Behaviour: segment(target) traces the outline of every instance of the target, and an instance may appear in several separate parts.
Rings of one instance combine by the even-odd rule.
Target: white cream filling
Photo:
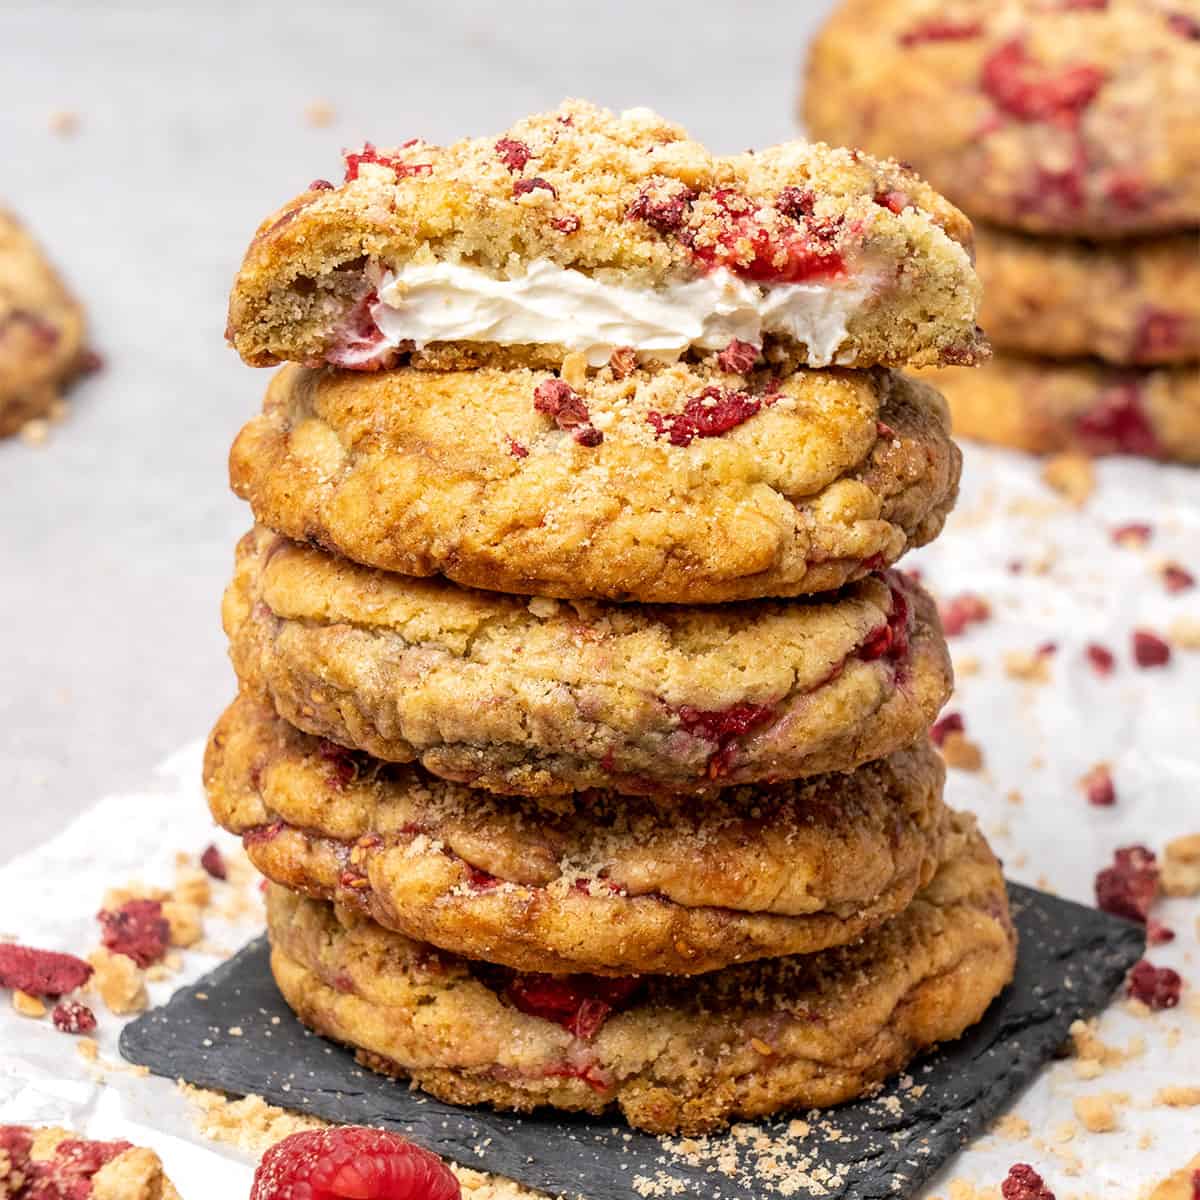
[[[393,345],[410,342],[421,348],[435,341],[493,342],[500,345],[555,344],[585,354],[590,365],[601,366],[617,347],[631,347],[644,357],[673,359],[692,346],[708,350],[723,350],[733,338],[761,346],[765,334],[786,334],[808,346],[808,362],[814,366],[830,365],[847,336],[847,324],[871,291],[870,281],[793,283],[766,285],[744,280],[722,268],[692,280],[654,289],[639,289],[612,284],[541,259],[516,279],[496,278],[476,268],[441,262],[409,265],[381,274],[372,316],[384,337]]]

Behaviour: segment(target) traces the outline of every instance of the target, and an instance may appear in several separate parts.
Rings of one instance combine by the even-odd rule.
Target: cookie
[[[267,896],[273,972],[286,1001],[317,1032],[358,1048],[363,1065],[405,1079],[446,1101],[528,1111],[543,1106],[600,1114],[616,1105],[631,1125],[656,1133],[704,1133],[740,1118],[753,1119],[792,1109],[833,1106],[868,1093],[925,1048],[956,1038],[979,1019],[1013,974],[1016,942],[1000,868],[968,816],[955,818],[957,849],[928,886],[905,911],[853,946],[747,964],[696,977],[647,976],[623,979],[522,974],[438,952],[346,911],[272,887]]]
[[[711,363],[660,366],[617,377],[610,368],[574,379],[522,369],[434,373],[403,368],[371,375],[289,367],[274,376],[263,412],[241,431],[229,459],[233,487],[264,525],[358,561],[416,577],[441,573],[465,585],[520,594],[679,603],[706,603],[833,590],[937,536],[956,495],[960,463],[943,401],[932,390],[887,370],[734,374]]]
[[[904,908],[933,875],[946,845],[947,815],[940,799],[945,770],[927,740],[855,771],[766,787],[731,788],[706,801],[639,798],[592,790],[545,802],[478,792],[431,776],[417,766],[384,764],[296,731],[267,708],[242,696],[227,710],[212,733],[206,755],[204,781],[215,820],[239,837],[262,874],[287,888],[356,909],[389,929],[455,953],[527,971],[616,975],[650,973],[695,974],[762,957],[807,953],[850,942]]]
[[[1142,370],[1118,368],[1091,362],[1067,363],[1002,355],[980,372],[941,370],[925,373],[948,399],[957,435],[1038,453],[1074,451],[1097,456],[1114,454],[1135,455],[1165,461],[1200,464],[1200,365]]]
[[[91,1197],[95,1200],[180,1200],[177,1192],[164,1172],[157,1154],[124,1141],[103,1142],[84,1139],[62,1128],[0,1125],[0,1196],[20,1200],[24,1197]]]
[[[978,270],[986,288],[982,319],[997,350],[1057,358],[1096,357],[1118,365],[1180,364],[1200,361],[1200,236],[1192,233],[1107,244],[1066,239],[1032,238],[987,226],[978,226]]]
[[[84,320],[82,311],[31,237],[12,215],[0,208],[0,437],[16,433],[29,421],[51,413],[66,386],[86,368],[87,357],[84,350]]]
[[[567,101],[556,111],[525,118],[505,134],[436,147],[416,139],[387,152],[370,145],[347,157],[344,183],[316,182],[259,226],[230,297],[228,336],[252,366],[282,361],[371,369],[408,362],[416,366],[510,365],[554,368],[571,351],[599,366],[618,350],[652,360],[726,348],[733,340],[785,352],[813,366],[972,362],[987,352],[975,323],[980,291],[970,263],[970,224],[909,170],[846,151],[796,142],[729,157],[715,157],[677,126],[642,108],[616,115],[580,101]]]
[[[1071,0],[1061,3],[1020,0],[844,0],[812,45],[802,108],[811,135],[911,162],[937,187],[974,217],[1029,232],[1104,238],[1200,227],[1200,8],[1196,0]]]
[[[235,668],[245,690],[272,701],[279,714],[300,729],[394,763],[418,760],[435,774],[492,791],[527,795],[558,794],[595,787],[631,793],[689,792],[850,769],[912,743],[928,726],[949,694],[952,674],[933,602],[898,571],[866,577],[829,598],[704,607],[614,605],[508,596],[367,569],[258,529],[243,539],[223,613]]]

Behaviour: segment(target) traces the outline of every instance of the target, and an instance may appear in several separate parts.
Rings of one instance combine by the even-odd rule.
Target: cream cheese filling
[[[722,268],[688,281],[657,288],[634,288],[606,282],[574,269],[538,259],[518,278],[498,278],[476,268],[445,262],[411,264],[381,274],[371,315],[384,338],[393,345],[410,342],[420,349],[433,342],[487,342],[503,345],[554,344],[585,354],[591,366],[603,365],[616,348],[631,347],[644,357],[673,360],[690,347],[723,350],[733,338],[760,346],[765,334],[786,334],[808,346],[808,364],[820,367],[833,363],[847,336],[847,324],[873,290],[868,280],[763,284],[745,280]]]

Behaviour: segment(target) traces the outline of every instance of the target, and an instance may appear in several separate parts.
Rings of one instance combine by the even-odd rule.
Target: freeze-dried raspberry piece
[[[93,970],[89,964],[69,954],[35,949],[11,943],[0,943],[0,987],[16,990],[38,997],[53,997],[67,994],[84,985],[91,977]]]
[[[549,378],[540,383],[534,390],[534,406],[537,411],[552,417],[559,429],[572,429],[589,423],[589,412],[585,402],[565,381],[555,378]]]
[[[683,184],[656,182],[645,185],[624,213],[627,220],[642,220],[659,232],[666,234],[678,231],[683,224],[690,205],[696,199],[696,194]]]
[[[51,1158],[34,1162],[28,1156],[30,1143],[24,1141],[29,1131],[16,1127],[16,1136],[13,1140],[17,1148],[16,1163],[10,1168],[23,1177],[23,1185],[10,1192],[4,1189],[5,1177],[0,1173],[0,1195],[12,1195],[15,1200],[88,1200],[92,1195],[92,1179],[103,1167],[133,1148],[131,1143],[123,1141],[101,1142],[67,1139],[57,1145]],[[8,1150],[5,1128],[0,1128],[0,1151]]]
[[[509,138],[501,138],[495,144],[495,149],[498,156],[510,172],[515,174],[521,172],[532,156],[528,145],[518,140]]]
[[[528,457],[529,451],[527,447],[510,436],[507,440],[509,448],[509,452],[514,458],[521,459]]]
[[[557,198],[557,192],[553,185],[541,177],[532,177],[525,179],[521,179],[514,182],[512,190],[513,197],[519,197],[533,192],[537,190],[547,190],[553,198]]]
[[[1127,984],[1128,994],[1146,1004],[1153,1010],[1163,1010],[1178,1006],[1182,989],[1182,977],[1171,968],[1158,968],[1144,958],[1131,969]]]
[[[970,625],[988,620],[991,615],[990,604],[982,597],[973,593],[963,593],[937,605],[945,637],[954,637],[962,635]]]
[[[1155,854],[1145,846],[1136,845],[1119,849],[1115,853],[1113,865],[1097,873],[1095,884],[1097,906],[1104,911],[1145,925],[1151,908],[1158,896],[1160,873]]]
[[[103,910],[97,915],[102,927],[102,943],[110,951],[130,957],[139,967],[146,968],[160,961],[165,955],[170,942],[170,926],[163,914],[162,902],[156,900],[140,899],[129,901],[114,911]]]
[[[585,447],[593,448],[603,443],[603,433],[593,425],[589,424],[577,428],[573,434],[573,439],[579,444]]]
[[[697,396],[688,399],[682,413],[666,415],[653,411],[647,414],[647,420],[659,438],[666,434],[671,445],[686,447],[695,439],[719,436],[743,423],[759,412],[769,398],[753,397],[744,392],[727,390],[711,385]]]
[[[631,347],[626,346],[613,349],[609,359],[609,366],[614,376],[619,379],[627,378],[637,368],[637,352]]]
[[[263,1157],[255,1173],[249,1200],[461,1200],[461,1186],[443,1160],[392,1132],[364,1127],[342,1127],[296,1133],[273,1145]]]
[[[907,192],[897,189],[891,189],[876,194],[874,198],[875,202],[897,215],[903,212],[911,203],[911,198]]]
[[[757,362],[759,354],[759,346],[733,338],[727,347],[718,354],[717,359],[718,366],[722,369],[733,373],[744,374],[752,370]]]
[[[701,710],[688,706],[681,707],[678,712],[681,725],[687,732],[710,741],[720,742],[729,738],[741,736],[771,719],[774,714],[774,706],[748,703],[740,703],[721,710]]]
[[[1077,124],[1079,116],[1096,95],[1107,78],[1106,72],[1095,66],[1083,64],[1052,70],[1039,67],[1029,55],[1023,40],[1019,37],[1008,41],[992,52],[984,62],[981,73],[981,86],[1001,110],[1021,121],[1049,121],[1068,126]]]
[[[1131,358],[1133,362],[1157,362],[1170,355],[1177,349],[1186,326],[1186,319],[1182,314],[1149,306],[1140,313],[1133,339]]]
[[[52,1010],[52,1022],[59,1031],[71,1034],[81,1034],[93,1031],[97,1026],[97,1020],[91,1008],[77,1001],[67,1001],[59,1004]]]
[[[1160,945],[1174,941],[1176,935],[1174,931],[1161,922],[1154,918],[1149,918],[1147,922],[1147,943],[1151,945]]]
[[[894,582],[890,584],[891,594],[891,608],[886,622],[870,632],[856,656],[865,661],[872,661],[886,657],[893,660],[901,659],[908,652],[908,629],[909,607],[907,599],[902,590]],[[892,579],[900,578],[899,572],[892,572]]]
[[[1163,577],[1167,592],[1176,593],[1189,590],[1195,586],[1196,581],[1194,576],[1179,564],[1171,562],[1165,565],[1163,569]]]
[[[577,232],[582,223],[580,217],[576,214],[572,213],[568,213],[561,216],[557,216],[551,219],[551,224],[553,228],[562,233],[569,234]]]
[[[322,179],[314,179],[308,186],[308,191],[319,191],[334,190],[334,184],[328,180]]]
[[[1143,409],[1140,390],[1134,381],[1110,389],[1102,395],[1093,407],[1077,416],[1074,422],[1076,435],[1084,449],[1093,454],[1121,453],[1152,458],[1163,458],[1163,448]]]
[[[983,31],[983,22],[976,20],[964,20],[956,21],[950,18],[934,16],[899,34],[897,40],[903,45],[907,47],[925,43],[965,40],[979,36]]]
[[[210,844],[203,852],[200,857],[200,867],[211,877],[220,881],[226,880],[228,875],[227,868],[224,858],[216,844]]]
[[[501,881],[498,877],[468,863],[465,864],[468,877],[469,886],[476,891],[490,891],[501,885]]]
[[[812,190],[789,185],[778,192],[775,199],[775,208],[782,214],[797,221],[813,216],[817,197]]]
[[[1171,650],[1169,644],[1156,634],[1147,630],[1134,630],[1132,636],[1133,656],[1139,667],[1152,668],[1168,665],[1171,657]]]
[[[1178,12],[1173,12],[1166,15],[1167,25],[1173,32],[1191,40],[1200,40],[1200,20],[1189,14]]]
[[[1010,1169],[1008,1175],[1001,1185],[1001,1194],[1004,1200],[1055,1200],[1054,1194],[1049,1190],[1041,1176],[1029,1164],[1015,1164]]]
[[[632,977],[610,978],[586,975],[557,976],[536,974],[515,974],[504,989],[504,996],[521,1012],[554,1022],[582,1040],[591,1041],[611,1014],[627,1002],[639,988],[640,980]]]
[[[1099,807],[1110,807],[1116,804],[1116,794],[1110,768],[1101,762],[1094,767],[1081,778],[1080,783],[1089,804]]]
[[[381,152],[372,142],[366,142],[360,152],[344,152],[343,156],[346,163],[345,182],[350,182],[359,178],[360,169],[363,164],[374,164],[387,168],[399,177],[427,175],[432,173],[432,164],[410,163],[403,160],[398,155]],[[418,143],[418,139],[412,139],[402,144],[401,149],[406,149]]]
[[[941,747],[950,733],[965,733],[965,721],[962,715],[956,712],[951,712],[945,714],[930,727],[929,736],[936,746]]]
[[[1148,524],[1139,522],[1134,522],[1115,527],[1112,531],[1111,536],[1114,543],[1123,546],[1145,546],[1150,540],[1153,533],[1152,527]]]
[[[357,301],[345,314],[335,332],[332,346],[326,353],[326,361],[332,365],[352,370],[373,371],[389,365],[396,353],[395,348],[388,343],[375,321],[372,311],[378,300],[377,292],[371,290]]]

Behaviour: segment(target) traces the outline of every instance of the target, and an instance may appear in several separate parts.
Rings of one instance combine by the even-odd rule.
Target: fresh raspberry
[[[1114,865],[1101,871],[1096,875],[1095,890],[1097,905],[1101,910],[1142,924],[1146,923],[1151,908],[1158,896],[1160,872],[1155,854],[1143,845],[1135,845],[1119,849],[1114,853]]]
[[[12,943],[0,943],[0,987],[21,991],[38,997],[54,997],[67,994],[86,984],[94,971],[89,964],[71,955],[25,947]]]
[[[628,1002],[641,985],[638,978],[609,978],[585,975],[558,976],[534,974],[515,974],[504,989],[505,998],[521,1012],[551,1021],[585,1042],[592,1040],[612,1013]]]
[[[528,194],[540,189],[548,191],[553,198],[557,198],[557,190],[547,181],[538,176],[515,181],[512,190],[514,198]]]
[[[1088,410],[1076,417],[1074,423],[1076,434],[1083,448],[1093,454],[1121,453],[1152,458],[1163,458],[1163,448],[1144,411],[1138,386],[1134,381],[1110,389]]]
[[[93,1031],[97,1026],[97,1021],[93,1011],[88,1006],[76,1001],[67,1001],[59,1004],[53,1009],[52,1020],[55,1028],[62,1032],[70,1034],[81,1034]]]
[[[432,164],[408,163],[397,155],[381,152],[371,142],[366,142],[360,152],[344,152],[343,156],[346,164],[345,182],[350,182],[359,178],[360,168],[363,164],[376,164],[391,170],[398,178],[432,174]],[[403,144],[400,148],[405,149],[417,144],[417,139],[413,139]]]
[[[501,138],[495,144],[496,153],[510,173],[516,174],[521,172],[532,156],[529,147],[524,143],[518,140],[507,138]]]
[[[1001,1194],[1004,1200],[1055,1200],[1054,1194],[1049,1190],[1041,1176],[1029,1164],[1015,1164],[1010,1169],[1008,1175],[1001,1185]]]
[[[1114,543],[1123,546],[1144,546],[1149,543],[1153,535],[1153,530],[1151,525],[1139,522],[1134,522],[1115,527],[1110,534]]]
[[[203,852],[200,858],[200,867],[212,878],[224,882],[228,876],[227,868],[224,858],[216,844],[210,844]]]
[[[939,604],[938,608],[944,634],[948,637],[957,637],[965,633],[971,624],[983,622],[989,619],[991,615],[990,605],[984,598],[974,593],[963,593]]]
[[[1163,569],[1163,577],[1167,591],[1174,594],[1194,588],[1196,583],[1195,577],[1188,571],[1178,564],[1172,562],[1165,565]]]
[[[170,940],[170,925],[163,915],[162,902],[155,900],[140,899],[129,901],[115,911],[103,910],[97,915],[102,928],[102,944],[111,951],[131,958],[139,967],[146,968],[162,960],[166,953]]]
[[[771,719],[774,714],[774,706],[749,703],[739,703],[722,710],[700,710],[690,706],[681,707],[677,714],[683,728],[690,734],[710,741],[721,742],[727,739],[742,736]]]
[[[754,416],[763,407],[764,399],[751,396],[744,392],[728,390],[710,386],[697,396],[688,399],[682,413],[666,415],[653,411],[647,414],[647,420],[659,438],[666,434],[671,445],[686,447],[696,438],[706,438],[720,436]]]
[[[989,55],[982,67],[981,86],[1001,110],[1021,121],[1051,121],[1069,127],[1076,125],[1082,112],[1094,98],[1106,80],[1106,71],[1092,65],[1080,64],[1053,71],[1038,67],[1029,55],[1022,39],[1018,37],[1003,44]]]
[[[521,459],[528,457],[529,451],[527,447],[510,436],[508,439],[509,452],[514,458]]]
[[[979,36],[983,31],[983,24],[979,21],[956,21],[943,17],[933,17],[898,35],[897,40],[906,47],[927,43],[970,39]]]
[[[1146,1004],[1155,1011],[1177,1007],[1182,989],[1182,977],[1171,968],[1158,968],[1144,958],[1132,968],[1127,983],[1128,994]]]
[[[1180,12],[1168,13],[1166,18],[1168,26],[1173,32],[1191,40],[1200,40],[1200,20],[1193,16]]]
[[[1168,643],[1151,631],[1143,630],[1135,630],[1132,635],[1133,656],[1138,666],[1145,668],[1154,668],[1167,665],[1171,657],[1171,649]]]
[[[1113,807],[1116,802],[1115,786],[1108,766],[1104,764],[1097,764],[1080,781],[1088,803],[1097,807]]]
[[[328,739],[322,739],[318,746],[318,757],[329,766],[329,782],[336,790],[343,790],[357,780],[361,773],[360,765],[353,751]]]
[[[548,378],[540,383],[534,390],[534,406],[537,411],[552,417],[559,429],[572,429],[589,423],[589,414],[585,401],[564,381],[557,378]]]
[[[461,1200],[461,1186],[446,1164],[437,1156],[392,1132],[352,1126],[301,1132],[279,1141],[265,1153],[255,1173],[249,1200]]]
[[[941,747],[950,733],[965,733],[965,721],[962,715],[956,712],[952,712],[944,715],[931,726],[929,732],[930,737],[936,746]]]
[[[1130,357],[1133,363],[1151,363],[1161,361],[1178,349],[1186,326],[1186,320],[1180,313],[1147,306],[1139,315],[1138,323],[1134,334]]]
[[[642,220],[660,233],[666,234],[678,231],[683,224],[689,208],[697,196],[691,189],[681,184],[656,182],[645,185],[626,210],[625,220]]]
[[[718,354],[717,359],[718,365],[721,369],[732,373],[743,374],[750,372],[757,362],[760,351],[759,346],[733,338],[727,347]]]

